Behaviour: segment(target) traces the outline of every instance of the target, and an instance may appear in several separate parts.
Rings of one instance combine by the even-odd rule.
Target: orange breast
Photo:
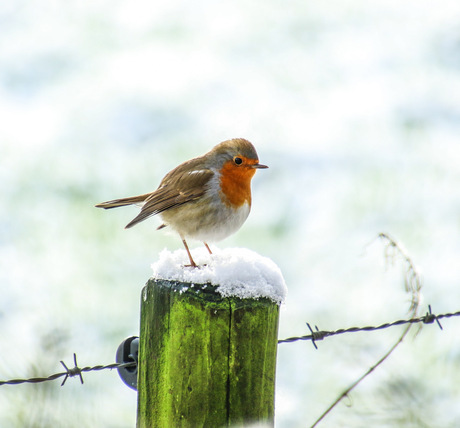
[[[233,161],[228,161],[222,166],[220,179],[221,189],[226,198],[225,203],[236,208],[240,207],[245,203],[251,204],[251,189],[250,184],[252,178],[256,170],[249,165],[243,165],[239,166],[235,165]]]

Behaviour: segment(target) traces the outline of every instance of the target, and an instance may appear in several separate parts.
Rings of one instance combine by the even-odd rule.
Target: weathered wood
[[[274,391],[279,307],[269,299],[242,299],[234,297],[222,298],[214,286],[197,284],[193,285],[170,281],[149,280],[142,293],[138,383],[138,415],[137,424],[138,428],[165,427],[223,427],[259,421],[274,424]]]

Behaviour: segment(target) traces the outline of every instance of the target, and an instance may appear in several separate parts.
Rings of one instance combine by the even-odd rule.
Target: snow
[[[185,267],[189,262],[186,250],[178,250],[171,252],[166,249],[161,252],[158,261],[152,264],[153,274],[153,279],[161,279],[199,284],[210,284],[218,286],[217,291],[224,297],[233,297],[258,299],[265,296],[280,305],[287,295],[287,288],[280,269],[271,259],[262,256],[253,251],[243,248],[230,248],[224,249],[212,248],[212,256],[204,247],[192,249],[192,255],[199,268]]]

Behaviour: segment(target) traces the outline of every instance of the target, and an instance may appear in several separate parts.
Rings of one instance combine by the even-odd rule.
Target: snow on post
[[[279,306],[285,298],[286,287],[279,268],[270,260],[246,249],[214,250],[210,256],[205,249],[193,249],[193,256],[200,268],[183,267],[189,261],[184,250],[172,252],[164,251],[160,255],[160,260],[152,265],[153,275],[142,291],[138,386],[138,427],[193,426],[231,426],[251,422],[263,422],[272,425],[274,421],[274,392]]]

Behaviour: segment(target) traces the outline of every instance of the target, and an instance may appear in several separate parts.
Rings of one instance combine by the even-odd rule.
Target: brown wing
[[[197,163],[200,164],[199,159],[194,159],[179,166],[164,177],[158,189],[154,192],[146,199],[141,211],[125,228],[129,228],[151,216],[155,215],[169,209],[198,199],[204,194],[207,189],[207,184],[214,174],[213,170],[205,169],[199,169]]]

